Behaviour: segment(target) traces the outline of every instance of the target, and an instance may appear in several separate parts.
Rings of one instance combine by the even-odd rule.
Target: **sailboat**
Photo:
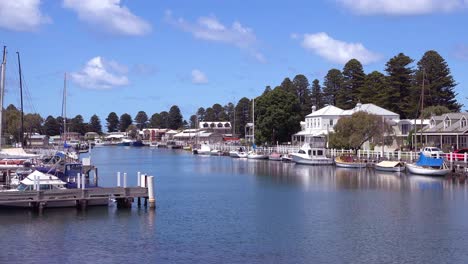
[[[268,159],[268,156],[257,152],[257,148],[255,142],[255,110],[254,112],[255,106],[255,99],[253,99],[252,102],[252,116],[253,120],[252,135],[253,135],[252,140],[252,145],[253,151],[249,152],[247,156],[248,159]]]
[[[6,46],[4,46],[3,53],[3,58],[0,71],[0,159],[28,159],[37,158],[40,156],[35,154],[26,153],[23,148],[23,139],[24,135],[23,130],[23,125],[21,127],[21,136],[20,134],[21,147],[17,148],[13,148],[3,149],[1,147],[2,129],[2,119],[3,105],[5,85],[6,75],[5,77],[6,71]],[[21,67],[19,53],[17,53],[18,57],[18,61],[20,78],[21,102],[21,123],[23,124],[23,119],[22,96],[22,84]]]

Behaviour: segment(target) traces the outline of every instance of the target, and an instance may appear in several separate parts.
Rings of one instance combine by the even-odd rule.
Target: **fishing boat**
[[[367,165],[367,163],[363,161],[358,160],[354,160],[353,157],[349,156],[340,156],[335,158],[335,163],[337,167],[348,168],[365,168]]]
[[[309,143],[305,143],[300,149],[297,153],[291,153],[292,162],[293,161],[298,164],[311,165],[332,165],[334,161],[330,158],[326,157],[325,153],[325,149],[321,148],[311,148]]]
[[[214,149],[210,151],[210,155],[214,156],[218,156],[222,155],[222,152],[220,150]]]
[[[444,176],[448,174],[450,170],[444,161],[442,157],[437,158],[435,157],[430,157],[426,156],[422,153],[420,153],[419,158],[417,162],[413,164],[409,163],[406,164],[406,167],[409,173],[414,174],[430,176]]]
[[[283,163],[284,162],[293,162],[293,160],[291,154],[285,154],[287,155],[282,155],[281,159]]]
[[[381,171],[396,172],[403,172],[405,169],[405,165],[403,162],[397,161],[382,161],[374,165],[375,170]]]

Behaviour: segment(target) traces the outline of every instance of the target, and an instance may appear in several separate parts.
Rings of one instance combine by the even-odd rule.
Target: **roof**
[[[358,103],[353,109],[343,111],[341,115],[351,115],[357,112],[361,111],[368,112],[366,113],[382,116],[395,116],[399,117],[400,116],[396,113],[395,113],[383,108],[371,103],[367,104],[362,104]]]
[[[412,125],[421,125],[421,120],[419,119],[401,119],[403,120],[399,120],[398,123],[408,123]],[[423,124],[424,125],[429,125],[430,123],[430,119],[424,119],[422,120]]]
[[[468,122],[468,113],[449,113],[439,116],[435,116],[431,118],[434,120],[438,120],[442,122],[436,122],[436,125],[433,127],[428,127],[428,128],[424,130],[424,132],[431,133],[435,133],[439,132],[444,133],[466,133],[468,130],[468,126],[461,127],[461,121],[464,117]],[[445,126],[445,122],[444,121],[447,117],[451,120],[450,125],[449,127],[443,127]]]
[[[336,107],[332,105],[328,105],[316,111],[315,111],[305,117],[325,116],[331,116],[335,115],[338,116],[342,114],[344,110],[340,108]]]
[[[48,137],[45,135],[32,135],[31,134],[30,139],[44,139]]]

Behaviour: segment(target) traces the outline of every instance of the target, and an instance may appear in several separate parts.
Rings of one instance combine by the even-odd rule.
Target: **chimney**
[[[312,107],[312,113],[315,112],[316,108],[316,106],[314,104]]]

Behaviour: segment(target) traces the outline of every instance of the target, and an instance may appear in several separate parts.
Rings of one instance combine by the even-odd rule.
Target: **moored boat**
[[[200,148],[198,149],[194,149],[193,153],[195,154],[204,155],[210,155],[211,153],[211,149],[209,145],[207,144],[201,144]]]
[[[247,158],[250,159],[268,159],[268,155],[267,155],[253,151],[254,152],[250,152],[247,154]]]
[[[325,153],[325,149],[319,148],[311,148],[309,144],[305,143],[297,153],[291,153],[290,155],[293,161],[298,164],[311,165],[332,165],[334,161],[330,158],[326,157]]]
[[[405,165],[403,162],[397,161],[382,161],[376,164],[375,164],[374,168],[377,170],[382,171],[397,172],[401,172],[405,170]]]
[[[408,163],[407,162],[406,167],[409,173],[414,174],[430,176],[443,176],[447,175],[450,171],[443,158],[429,157],[426,156],[422,153],[420,153],[418,161],[414,164]]]
[[[367,163],[363,161],[358,160],[354,160],[353,157],[349,156],[341,156],[335,158],[335,163],[337,167],[348,168],[365,168],[367,165]]]
[[[282,159],[282,155],[280,153],[274,152],[272,153],[268,156],[269,161],[270,160],[275,161],[281,161]]]

